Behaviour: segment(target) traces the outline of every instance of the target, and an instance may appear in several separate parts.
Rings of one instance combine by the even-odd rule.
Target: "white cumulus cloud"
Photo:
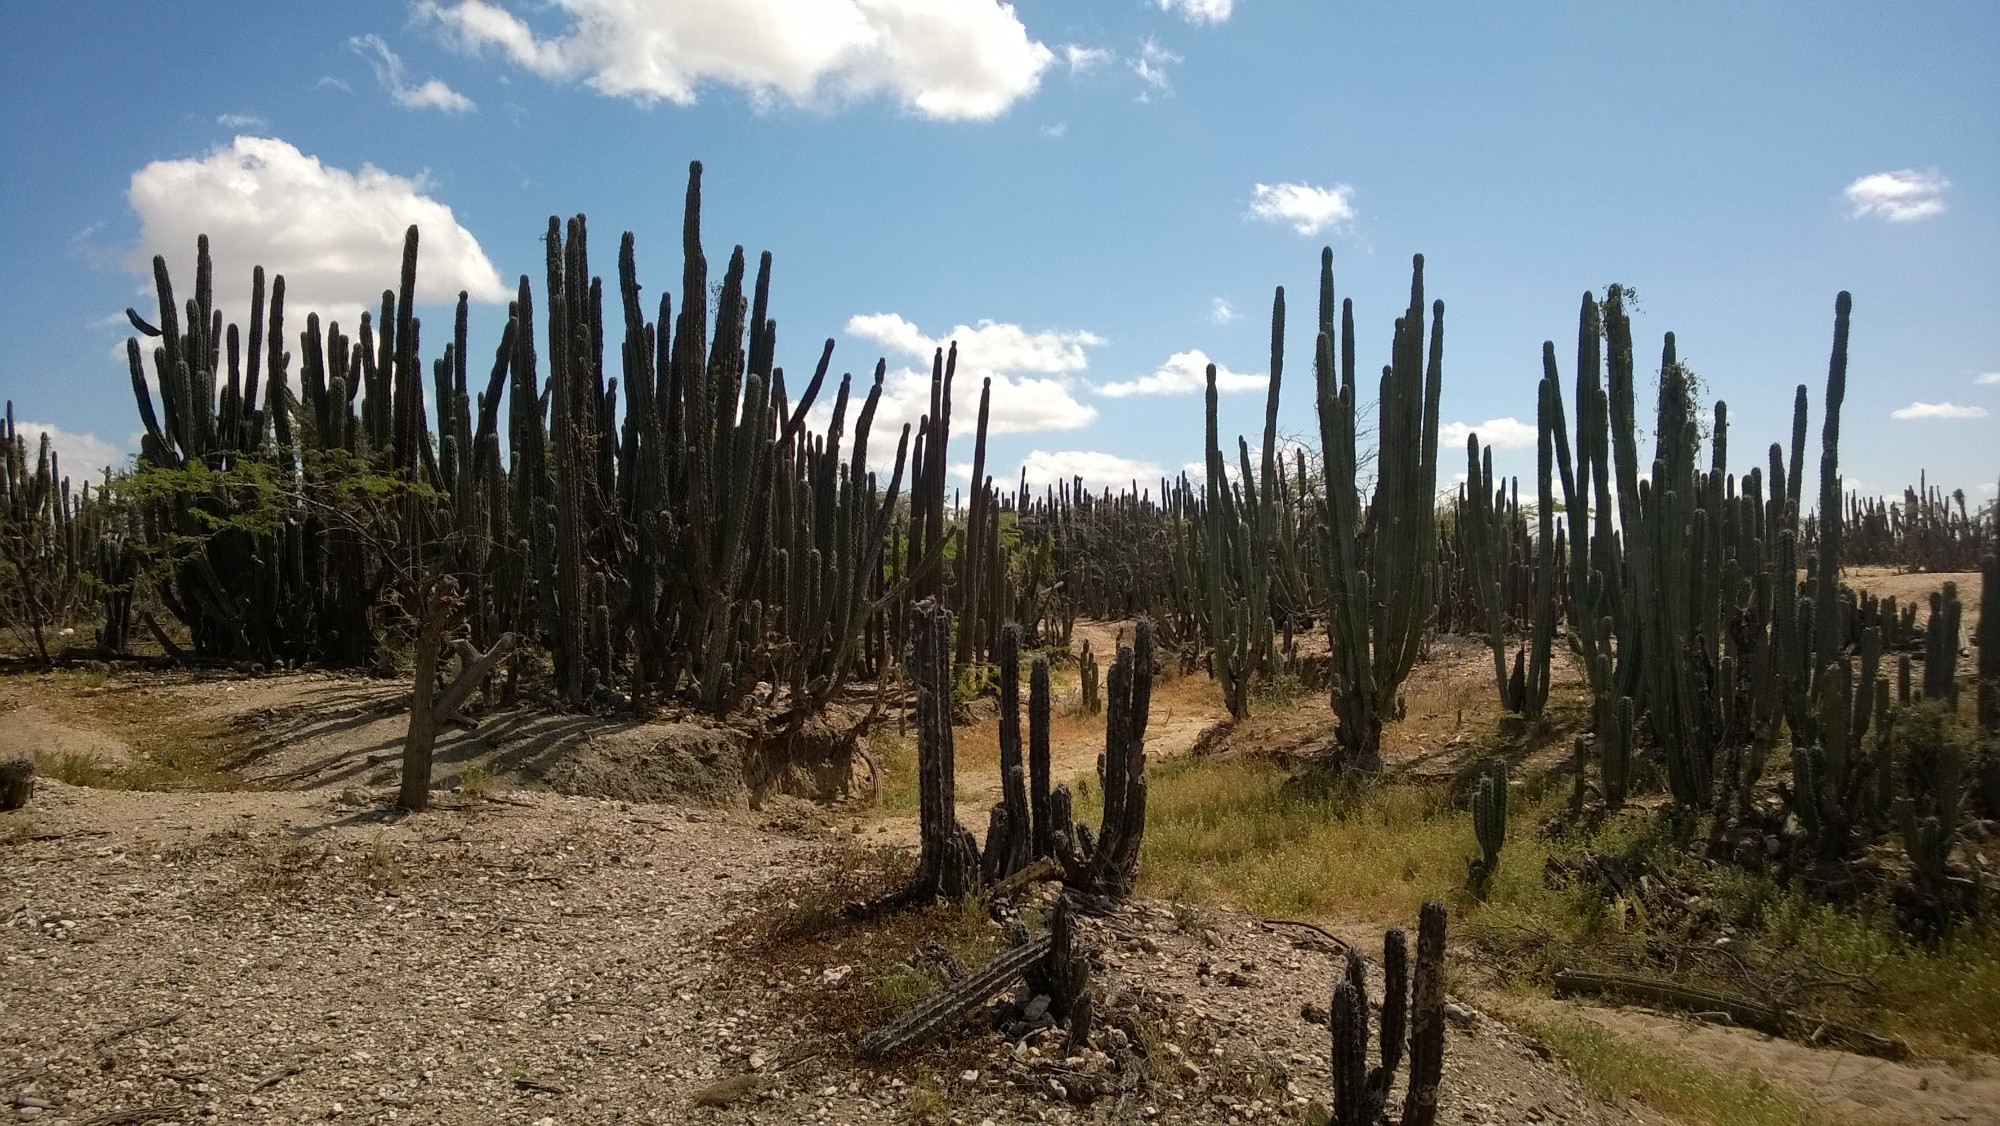
[[[1029,452],[1023,459],[1021,468],[1025,470],[1029,488],[1038,491],[1047,486],[1080,478],[1086,487],[1094,490],[1130,488],[1135,481],[1140,489],[1157,491],[1157,483],[1163,472],[1159,464],[1100,451],[1048,451],[1037,449]]]
[[[1523,422],[1511,417],[1502,417],[1475,424],[1452,422],[1439,427],[1439,450],[1463,451],[1470,434],[1477,433],[1483,444],[1499,450],[1534,449],[1538,442],[1538,431],[1535,424]]]
[[[1160,9],[1180,15],[1182,19],[1193,24],[1213,24],[1227,21],[1232,13],[1234,0],[1156,0]]]
[[[505,302],[512,294],[471,233],[458,222],[449,206],[429,196],[421,179],[407,179],[366,164],[354,172],[326,165],[281,139],[240,136],[200,158],[154,162],[133,173],[127,198],[143,222],[140,238],[127,263],[149,277],[152,256],[162,253],[176,270],[177,296],[192,295],[192,258],[198,234],[210,235],[218,303],[229,319],[246,319],[251,270],[256,264],[287,279],[287,323],[302,329],[306,311],[314,308],[352,328],[361,308],[377,305],[381,292],[398,284],[405,229],[413,223],[420,228],[417,300],[427,303],[451,302],[462,289],[481,302]]]
[[[846,325],[846,332],[917,360],[918,365],[891,369],[885,382],[884,401],[878,409],[878,426],[914,421],[928,409],[931,361],[936,349],[958,343],[958,365],[953,383],[952,429],[955,434],[971,435],[976,422],[982,379],[993,379],[988,429],[995,434],[1076,429],[1093,421],[1097,409],[1077,400],[1071,388],[1072,379],[1089,366],[1085,349],[1105,343],[1102,338],[1085,331],[1029,331],[1016,324],[982,320],[975,326],[959,325],[941,336],[930,336],[897,313],[854,315]]]
[[[52,425],[23,420],[16,423],[17,431],[26,441],[29,467],[32,472],[39,455],[41,437],[45,432],[57,457],[57,470],[79,488],[85,481],[100,482],[105,468],[123,468],[129,455],[116,444],[102,439],[93,433],[69,431]]]
[[[567,14],[569,27],[555,34],[540,34],[512,11],[488,0],[419,0],[418,10],[444,27],[451,40],[467,50],[495,49],[516,64],[549,79],[580,78],[606,96],[691,105],[704,82],[735,87],[764,105],[781,99],[803,105],[886,94],[926,118],[991,119],[1034,91],[1056,53],[1031,37],[1011,5],[990,0],[678,0],[672,3],[643,3],[638,0],[555,0],[551,7]]]
[[[1904,169],[1871,174],[1858,178],[1845,188],[1844,195],[1853,208],[1853,217],[1878,217],[1893,222],[1906,222],[1932,216],[1945,210],[1944,193],[1951,185],[1939,172]]]
[[[1910,405],[1891,411],[1891,418],[1898,420],[1973,420],[1987,418],[1990,413],[1986,408],[1974,405],[1959,405],[1948,402],[1932,403],[1913,401]]]
[[[1276,223],[1290,223],[1299,234],[1310,236],[1350,220],[1356,215],[1352,203],[1353,189],[1344,183],[1324,188],[1297,182],[1289,182],[1276,185],[1255,184],[1249,217]]]
[[[1113,398],[1137,395],[1171,395],[1203,392],[1206,386],[1206,368],[1212,361],[1202,350],[1194,349],[1173,354],[1151,374],[1131,380],[1107,383],[1097,388],[1099,394]],[[1217,363],[1217,388],[1221,393],[1265,388],[1269,379],[1266,373],[1239,373]]]
[[[439,79],[431,78],[416,86],[410,86],[406,80],[402,61],[378,35],[367,34],[349,39],[349,47],[370,62],[380,84],[396,103],[407,108],[434,108],[450,113],[466,112],[477,108],[471,99],[453,90]]]
[[[1212,302],[1208,318],[1212,323],[1220,325],[1228,324],[1240,318],[1241,314],[1237,312],[1229,301],[1221,297],[1215,297]]]

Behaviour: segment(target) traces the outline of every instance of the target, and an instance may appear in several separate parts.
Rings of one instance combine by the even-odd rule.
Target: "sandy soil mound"
[[[669,802],[716,806],[739,806],[746,803],[741,738],[729,731],[688,723],[646,725],[581,737],[541,773],[542,781],[559,793],[642,802]]]

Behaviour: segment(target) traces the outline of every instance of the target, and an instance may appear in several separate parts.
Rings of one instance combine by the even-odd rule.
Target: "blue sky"
[[[718,272],[732,242],[774,253],[781,364],[803,374],[834,335],[837,370],[923,369],[931,342],[957,337],[969,371],[996,376],[994,474],[1082,472],[1100,482],[1200,461],[1202,359],[1234,373],[1221,424],[1230,434],[1258,429],[1272,287],[1293,296],[1283,427],[1311,432],[1309,313],[1320,245],[1333,246],[1340,293],[1355,299],[1364,369],[1383,360],[1414,252],[1426,254],[1429,292],[1447,302],[1444,418],[1501,441],[1502,472],[1532,470],[1533,393],[1544,338],[1569,362],[1578,296],[1615,280],[1638,288],[1641,359],[1655,365],[1663,331],[1731,412],[1735,469],[1787,431],[1792,386],[1812,386],[1816,434],[1836,290],[1856,295],[1843,468],[1869,491],[1897,490],[1918,476],[1990,498],[2000,451],[2000,4],[1405,4],[1255,0],[707,0],[386,0],[323,5],[195,3],[6,5],[0,27],[16,49],[0,78],[0,273],[15,330],[0,335],[0,392],[26,421],[56,429],[72,474],[133,448],[136,417],[122,358],[125,305],[153,314],[142,265],[159,250],[191,288],[195,231],[214,235],[228,315],[239,320],[251,262],[288,275],[295,332],[307,297],[346,323],[395,279],[395,244],[408,221],[424,226],[423,295],[474,292],[476,353],[497,341],[506,292],[524,271],[540,285],[546,217],[588,214],[599,273],[613,274],[618,233],[634,230],[647,297],[677,282],[679,201],[689,159],[706,162],[708,252]],[[978,384],[964,379],[956,415],[968,433]]]

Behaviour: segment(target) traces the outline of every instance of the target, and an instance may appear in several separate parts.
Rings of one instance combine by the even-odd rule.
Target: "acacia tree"
[[[337,466],[310,463],[292,480],[288,505],[295,512],[352,537],[388,570],[380,605],[397,613],[411,637],[413,660],[410,717],[403,747],[398,806],[413,812],[428,808],[436,735],[517,644],[514,633],[500,634],[483,653],[468,638],[473,603],[455,561],[464,558],[464,529],[443,517],[449,498],[409,471],[372,471],[340,451],[314,455],[350,463]],[[459,669],[450,681],[440,684],[440,669],[450,657],[458,657]]]

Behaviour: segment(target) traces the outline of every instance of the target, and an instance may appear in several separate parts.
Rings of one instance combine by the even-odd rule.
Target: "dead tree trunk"
[[[467,640],[456,640],[450,648],[460,659],[460,672],[441,692],[436,688],[444,628],[442,617],[426,613],[420,624],[416,646],[416,669],[409,724],[404,742],[399,807],[414,813],[428,808],[434,744],[438,730],[461,706],[514,646],[514,634],[504,634],[483,654]]]

